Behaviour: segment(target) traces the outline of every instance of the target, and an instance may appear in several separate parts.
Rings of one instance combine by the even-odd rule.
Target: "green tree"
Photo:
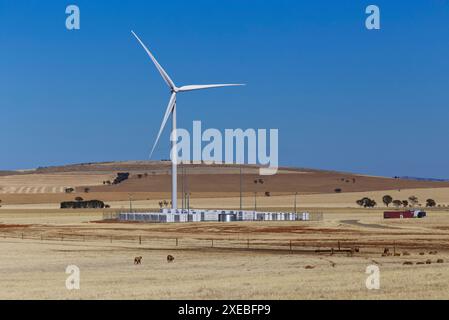
[[[384,204],[388,207],[390,203],[391,204],[393,202],[393,198],[389,195],[384,195],[386,196],[383,196],[382,200]]]
[[[356,201],[356,203],[360,206],[364,207],[365,208],[371,208],[376,206],[377,205],[376,201],[367,197],[365,197],[361,199]]]
[[[417,197],[415,196],[410,196],[408,199],[411,205],[414,206],[417,204],[418,204],[419,201]]]
[[[398,208],[402,205],[402,201],[400,200],[395,200],[392,202],[395,207]]]
[[[436,201],[432,199],[427,199],[426,202],[426,207],[435,207],[436,205]]]

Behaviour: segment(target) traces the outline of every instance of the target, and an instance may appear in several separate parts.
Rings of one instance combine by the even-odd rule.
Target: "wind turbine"
[[[222,87],[237,86],[241,86],[245,84],[221,84],[199,85],[189,85],[178,87],[175,84],[150,51],[136,34],[132,30],[131,32],[144,49],[156,67],[163,79],[169,87],[171,94],[168,105],[163,118],[158,134],[151,151],[150,159],[152,155],[162,132],[171,114],[172,117],[172,133],[173,137],[176,137],[176,104],[177,94],[183,92]],[[177,209],[177,153],[174,149],[175,141],[172,140],[172,209]]]

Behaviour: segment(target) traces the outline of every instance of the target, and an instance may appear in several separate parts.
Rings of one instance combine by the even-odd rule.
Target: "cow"
[[[167,261],[168,263],[173,262],[175,258],[171,255],[168,255],[167,257]]]
[[[140,257],[135,257],[134,260],[134,265],[140,265],[142,261],[142,256],[138,256]]]

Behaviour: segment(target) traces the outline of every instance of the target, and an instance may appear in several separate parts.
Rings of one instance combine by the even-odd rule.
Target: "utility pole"
[[[295,192],[294,201],[294,213],[297,213],[297,196],[298,192]]]
[[[255,213],[257,210],[257,192],[254,192],[254,197],[255,209]]]
[[[189,193],[191,192],[187,193],[187,206],[188,212],[190,215],[190,197],[191,193]]]
[[[181,167],[182,177],[182,211],[184,211],[185,207],[185,195],[184,191],[185,187],[185,169],[184,164],[183,162]]]
[[[242,211],[242,164],[240,164],[240,211]]]
[[[185,179],[185,184],[184,188],[185,196],[186,194],[184,201],[185,205],[187,208],[187,209],[189,213],[190,205],[188,196],[189,194],[188,188],[189,189],[187,178],[188,175],[187,168],[186,166],[184,169],[184,175],[183,184]]]

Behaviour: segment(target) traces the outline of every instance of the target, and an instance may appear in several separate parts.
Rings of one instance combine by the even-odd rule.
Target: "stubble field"
[[[315,222],[280,222],[173,224],[98,223],[102,216],[101,212],[88,211],[76,212],[53,212],[43,213],[3,211],[1,215],[0,234],[0,298],[5,299],[312,299],[433,299],[449,299],[449,211],[431,211],[426,219],[383,221],[380,210],[336,209],[325,212],[324,220]],[[64,272],[69,264],[79,266],[81,274],[81,290],[66,290],[65,282],[69,275]],[[380,272],[380,290],[368,290],[364,284],[368,276],[365,272],[368,265],[378,265]],[[339,242],[342,250],[357,247],[361,250],[352,254],[337,251]],[[381,256],[385,247],[401,256]],[[134,256],[143,256],[142,265],[133,265]],[[175,257],[175,262],[167,263],[166,257],[169,253]],[[332,248],[336,251],[317,253],[316,249],[326,251]],[[430,259],[432,264],[416,264]],[[402,265],[407,260],[414,265]],[[444,263],[436,263],[438,259],[443,259]],[[293,245],[290,251],[290,240]]]

